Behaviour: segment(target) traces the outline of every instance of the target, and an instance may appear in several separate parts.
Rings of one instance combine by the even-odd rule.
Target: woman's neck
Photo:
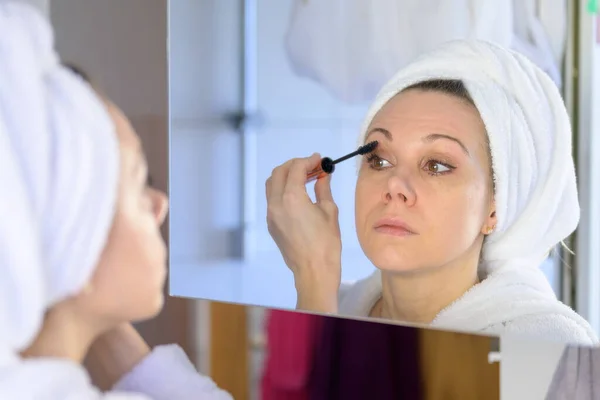
[[[477,271],[478,262],[473,260],[463,260],[452,264],[424,271],[418,271],[407,273],[402,273],[387,271],[382,271],[382,296],[378,314],[382,318],[415,323],[430,324],[442,310],[458,299],[467,291],[479,282]]]
[[[82,363],[88,350],[92,343],[104,330],[97,326],[86,323],[80,318],[78,318],[72,313],[58,305],[48,312],[44,320],[43,326],[35,340],[26,350],[22,352],[21,356],[25,358],[34,357],[44,357],[68,359],[78,363]]]

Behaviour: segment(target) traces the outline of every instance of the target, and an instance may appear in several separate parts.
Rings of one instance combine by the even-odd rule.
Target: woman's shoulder
[[[360,280],[353,282],[345,282],[340,285],[338,294],[339,314],[350,316],[368,316],[374,304],[381,295],[381,280],[380,271],[377,270],[370,275]]]
[[[200,398],[214,400],[232,400],[231,395],[218,387],[212,379],[199,373],[189,359],[181,347],[174,345],[163,345],[155,347],[150,354],[137,365],[114,386],[113,392],[137,393],[144,394],[154,399],[176,399],[180,400]]]
[[[566,315],[558,313],[551,313],[547,314],[543,314],[523,316],[504,322],[499,326],[490,327],[489,332],[496,331],[503,334],[509,334],[551,341],[562,342],[575,345],[597,345],[600,343],[597,336],[587,322],[574,319]]]

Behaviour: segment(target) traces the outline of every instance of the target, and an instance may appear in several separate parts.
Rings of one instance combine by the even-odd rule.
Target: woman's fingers
[[[267,196],[267,202],[275,202],[279,203],[282,197],[286,186],[286,182],[288,177],[289,169],[294,160],[292,159],[281,165],[275,168],[272,172],[271,177],[267,180],[266,184]]]
[[[331,195],[330,177],[321,178],[316,184],[315,190],[318,204],[313,204],[306,190],[307,175],[316,168],[320,167],[321,156],[314,153],[311,157],[290,160],[274,170],[270,178],[266,181],[265,188],[267,196],[267,226],[270,234],[277,245],[287,265],[293,273],[298,293],[299,307],[315,311],[335,311],[337,307],[337,293],[341,275],[341,240],[336,206]]]
[[[278,204],[283,201],[284,194],[288,193],[285,197],[304,198],[309,199],[305,188],[307,174],[315,168],[319,166],[320,156],[316,153],[310,157],[304,158],[298,158],[292,159],[274,169],[271,175],[267,180],[265,184],[265,190],[268,204]]]
[[[308,197],[306,190],[307,175],[316,168],[320,167],[320,162],[321,158],[318,153],[314,153],[313,155],[307,158],[294,159],[290,166],[285,191],[291,194],[291,193],[299,195],[304,194]]]
[[[317,203],[324,203],[329,202],[333,203],[334,201],[331,189],[331,175],[328,175],[325,177],[317,180],[315,184],[315,194]]]

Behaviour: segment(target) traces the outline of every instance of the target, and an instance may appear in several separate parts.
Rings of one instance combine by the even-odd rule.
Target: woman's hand
[[[85,363],[93,382],[99,387],[104,390],[109,390],[126,374],[130,371],[150,353],[151,349],[134,327],[129,323],[124,323],[98,337],[93,343],[88,352]]]
[[[267,217],[269,232],[276,243],[287,265],[293,273],[298,296],[298,308],[321,312],[337,312],[337,299],[341,276],[341,238],[338,217],[338,209],[333,199],[330,184],[330,175],[317,181],[315,185],[316,203],[312,202],[306,190],[307,174],[320,164],[321,157],[316,153],[309,158],[293,159],[274,169],[271,176],[266,182],[266,192],[268,208]]]

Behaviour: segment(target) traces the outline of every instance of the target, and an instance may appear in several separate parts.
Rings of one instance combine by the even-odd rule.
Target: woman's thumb
[[[334,202],[332,193],[331,188],[331,174],[327,174],[325,177],[318,179],[315,185],[315,192],[317,203],[328,202]]]

